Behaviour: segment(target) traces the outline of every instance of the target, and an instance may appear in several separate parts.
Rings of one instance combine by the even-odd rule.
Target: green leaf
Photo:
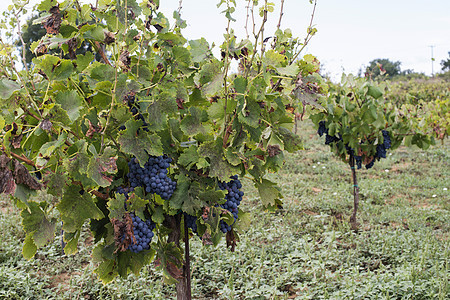
[[[277,131],[278,134],[281,135],[285,150],[291,153],[296,151],[299,150],[303,149],[303,145],[301,140],[299,136],[293,133],[289,130],[283,127],[279,127]]]
[[[225,99],[221,98],[216,102],[212,103],[210,107],[208,109],[208,114],[211,119],[216,120],[220,120],[224,119],[225,114],[224,110],[225,104]],[[227,114],[229,114],[233,113],[236,107],[237,103],[238,102],[231,100],[233,99],[228,99],[227,106]]]
[[[80,72],[84,71],[89,65],[90,63],[94,61],[95,58],[93,53],[91,52],[87,52],[83,55],[84,54],[77,55],[77,61],[76,59],[77,67],[77,71]]]
[[[5,100],[10,98],[15,91],[20,90],[21,86],[17,83],[14,81],[10,80],[6,78],[2,78],[1,80],[0,78],[0,98]]]
[[[121,150],[126,153],[135,156],[138,160],[141,165],[148,161],[149,155],[159,156],[163,154],[163,150],[160,136],[153,134],[146,133],[142,128],[137,134],[138,129],[142,126],[142,121],[128,120],[125,125],[127,129],[121,132],[123,133],[118,137],[118,142],[121,146]]]
[[[112,281],[118,275],[118,271],[116,266],[116,262],[113,260],[106,260],[102,262],[101,262],[98,266],[94,271],[98,276],[98,278],[103,282],[101,283],[106,284]]]
[[[295,77],[299,74],[299,70],[300,71],[298,66],[294,64],[284,67],[279,67],[275,69],[282,75],[287,76],[289,76]]]
[[[233,175],[233,168],[224,158],[222,143],[221,139],[214,141],[206,142],[199,146],[198,152],[202,158],[203,157],[208,158],[210,164],[209,171],[209,177],[217,177],[222,181],[228,180],[229,177]]]
[[[28,260],[32,258],[33,258],[36,253],[37,249],[37,247],[34,242],[33,237],[33,233],[31,232],[32,233],[28,233],[25,238],[22,251],[23,257]]]
[[[189,43],[191,56],[192,58],[192,62],[197,63],[203,62],[210,54],[210,51],[208,42],[203,38],[195,40],[190,40]]]
[[[171,94],[167,92],[163,92],[157,96],[157,99],[147,108],[148,116],[146,117],[146,121],[148,125],[149,130],[154,131],[159,131],[164,129],[167,125],[167,115],[176,113],[178,108],[177,106],[176,99]]]
[[[106,187],[110,185],[113,179],[106,174],[113,174],[117,172],[117,168],[116,161],[117,160],[116,151],[110,147],[106,147],[103,154],[101,156],[95,155],[91,157],[87,168],[87,175],[95,181],[98,185],[102,187]]]
[[[378,99],[383,96],[383,93],[380,88],[372,85],[369,85],[367,94],[375,98],[376,99]]]
[[[242,94],[246,94],[248,81],[247,79],[239,75],[239,76],[236,77],[233,82],[233,85],[235,89],[236,93]]]
[[[247,231],[250,227],[252,220],[252,214],[247,212],[245,212],[240,209],[238,211],[238,218],[232,228],[238,231],[241,232]]]
[[[223,81],[223,75],[220,62],[216,61],[212,61],[212,62],[204,64],[202,68],[198,74],[198,78],[195,80],[197,84],[202,86],[201,89],[206,97],[210,97],[216,95],[222,89]]]
[[[84,192],[82,196],[80,192],[81,188],[77,185],[71,185],[66,188],[63,196],[60,203],[57,206],[57,207],[61,214],[61,218],[64,224],[63,229],[68,232],[74,232],[77,230],[81,229],[81,227],[87,219],[94,219],[98,220],[104,217],[103,213],[96,205],[92,197],[89,193]]]
[[[282,196],[276,184],[266,179],[262,179],[262,182],[256,182],[255,185],[257,188],[261,199],[264,206],[267,207],[276,205],[279,201],[279,199],[283,197]]]
[[[0,132],[3,131],[5,124],[6,123],[4,118],[2,118],[4,117],[0,115]]]
[[[52,75],[48,77],[52,80],[63,80],[69,78],[74,70],[74,67],[72,61],[68,60],[61,60],[56,66],[53,70]]]
[[[55,97],[55,102],[61,105],[62,108],[66,111],[69,118],[70,118],[71,122],[73,122],[79,118],[80,114],[80,110],[82,109],[83,99],[78,94],[75,90],[71,90],[67,91],[59,92]]]
[[[33,232],[33,235],[32,235],[34,243],[37,247],[41,247],[47,244],[52,241],[54,236],[55,230],[55,222],[48,219],[45,213],[39,203],[35,202],[28,202],[28,208],[21,211],[22,223],[23,227],[26,232]]]
[[[194,136],[198,134],[202,134],[206,135],[212,130],[210,124],[205,124],[208,120],[208,115],[205,111],[200,109],[196,107],[191,107],[189,111],[190,111],[190,115],[185,116],[185,117],[181,122],[181,129],[186,135],[190,136]]]
[[[274,50],[269,50],[267,51],[266,51],[264,56],[263,58],[263,62],[268,65],[271,66],[276,67],[281,66],[281,64],[285,62],[286,57],[283,55],[278,53]]]
[[[154,223],[155,222],[157,224],[162,224],[162,223],[165,219],[164,210],[162,206],[157,206],[154,211],[151,217]]]
[[[126,212],[125,206],[124,205],[126,201],[126,199],[124,195],[123,194],[115,193],[115,198],[109,198],[107,205],[109,212],[109,219],[121,219],[122,217]]]
[[[67,137],[67,133],[63,133],[57,137],[59,139],[49,142],[46,143],[40,148],[39,153],[42,157],[47,157],[51,156],[54,151],[63,145]]]
[[[176,210],[181,209],[183,204],[187,199],[188,195],[188,192],[190,188],[190,183],[189,179],[184,173],[180,173],[176,178],[177,184],[176,188],[172,196],[169,201],[169,207]]]
[[[107,81],[114,82],[115,74],[115,70],[112,66],[104,64],[102,64],[96,66],[92,68],[90,76],[93,79],[99,81]]]
[[[197,146],[193,145],[188,148],[185,149],[180,155],[178,159],[178,163],[183,166],[187,168],[188,170],[190,169],[199,161],[200,157],[197,151]]]
[[[78,243],[80,236],[81,232],[82,231],[78,230],[74,233],[64,232],[64,240],[66,243],[65,247],[64,248],[64,253],[67,255],[72,255],[78,252]]]

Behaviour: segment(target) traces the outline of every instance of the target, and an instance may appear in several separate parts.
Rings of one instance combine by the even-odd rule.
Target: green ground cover
[[[302,122],[299,131],[305,142],[305,150],[287,156],[286,165],[279,174],[270,174],[271,179],[279,182],[285,197],[283,208],[274,213],[267,213],[260,207],[256,192],[245,179],[243,208],[251,212],[253,221],[248,231],[243,234],[235,252],[230,252],[222,242],[217,248],[203,247],[197,238],[191,239],[193,298],[198,299],[448,299],[450,295],[449,273],[450,253],[449,233],[450,228],[450,143],[448,139],[426,151],[402,147],[376,164],[373,169],[358,171],[361,199],[358,220],[360,224],[358,230],[352,230],[348,222],[352,207],[352,186],[349,166],[335,159],[317,135],[309,122]],[[24,234],[20,227],[21,218],[18,210],[12,206],[9,199],[2,197],[0,201],[0,299],[170,299],[174,297],[174,287],[163,284],[160,274],[151,265],[143,270],[140,277],[131,276],[125,280],[120,278],[111,284],[103,286],[92,273],[94,266],[89,264],[89,255],[93,245],[90,238],[80,245],[80,252],[74,256],[62,256],[58,239],[52,244],[40,250],[34,259],[27,261],[22,258],[21,250]]]

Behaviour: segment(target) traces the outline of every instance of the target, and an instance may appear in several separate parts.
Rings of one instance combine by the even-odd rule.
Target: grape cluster
[[[136,216],[132,213],[130,213],[133,223],[133,232],[137,243],[130,244],[127,249],[135,253],[140,252],[144,250],[148,250],[150,247],[149,245],[154,235],[153,230],[155,229],[155,225],[150,219],[145,221],[140,218],[141,217]]]
[[[328,145],[339,141],[342,140],[342,137],[339,133],[339,137],[329,135],[328,132],[328,130],[325,125],[325,121],[320,121],[319,123],[319,127],[317,133],[318,133],[320,137],[324,134],[326,135],[325,138],[325,144]]]
[[[390,136],[388,131],[382,129],[383,140],[383,144],[377,144],[376,149],[376,153],[370,162],[365,165],[366,169],[372,168],[374,164],[376,159],[386,158],[386,150],[391,148],[391,141]],[[342,141],[342,136],[340,133],[338,137],[329,135],[328,130],[325,125],[325,121],[320,121],[317,133],[321,136],[326,135],[325,140],[325,144],[328,145],[337,142]],[[361,169],[362,165],[362,156],[357,155],[353,149],[347,145],[345,145],[348,154],[354,156],[356,164],[358,169]]]
[[[384,130],[382,131],[383,139],[383,143],[381,144],[377,144],[375,157],[366,165],[366,169],[370,169],[373,166],[376,159],[380,160],[382,158],[386,158],[386,150],[391,148],[391,141],[390,136],[388,131]]]
[[[234,218],[234,221],[236,221],[238,217],[238,207],[242,200],[244,193],[241,191],[242,185],[236,174],[230,178],[233,179],[229,182],[219,182],[219,188],[222,190],[227,190],[227,193],[225,197],[226,202],[219,206],[231,212]],[[220,230],[224,233],[231,231],[231,226],[222,220],[220,223]]]
[[[186,223],[187,227],[192,229],[192,232],[197,234],[197,225],[196,223],[197,217],[191,215],[186,213],[184,213],[184,222]]]
[[[136,158],[134,158],[128,163],[129,167],[128,179],[132,188],[142,186],[147,193],[156,193],[166,200],[170,199],[176,187],[176,182],[167,176],[168,170],[172,159],[166,156],[150,156],[148,161],[145,164],[143,168],[140,166]]]

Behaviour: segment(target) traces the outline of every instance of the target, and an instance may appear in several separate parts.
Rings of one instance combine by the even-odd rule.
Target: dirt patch
[[[318,194],[318,193],[322,192],[322,189],[313,187],[311,189],[313,192]]]

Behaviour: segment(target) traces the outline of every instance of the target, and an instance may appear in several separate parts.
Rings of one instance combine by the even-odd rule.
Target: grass
[[[311,125],[304,121],[300,131],[305,143],[305,150],[287,156],[286,166],[277,174],[268,174],[269,178],[279,183],[285,198],[283,208],[274,213],[266,213],[261,207],[255,190],[248,181],[244,181],[245,196],[242,207],[251,213],[253,221],[248,231],[240,235],[241,240],[234,253],[227,250],[224,243],[215,248],[205,247],[195,238],[191,241],[193,298],[198,299],[448,299],[450,295],[449,274],[450,246],[449,241],[450,221],[450,144],[448,140],[426,151],[401,147],[386,159],[376,163],[373,169],[358,172],[361,196],[360,209],[358,213],[359,230],[352,230],[348,222],[352,207],[352,185],[349,167],[335,158],[315,133]],[[174,299],[174,287],[163,284],[160,274],[151,266],[144,269],[139,277],[131,276],[103,286],[92,273],[93,267],[89,262],[91,242],[80,243],[80,252],[74,256],[61,255],[58,241],[40,250],[34,259],[26,262],[20,255],[24,235],[21,229],[19,212],[10,203],[10,199],[0,198],[0,228],[2,235],[0,246],[0,299]]]

